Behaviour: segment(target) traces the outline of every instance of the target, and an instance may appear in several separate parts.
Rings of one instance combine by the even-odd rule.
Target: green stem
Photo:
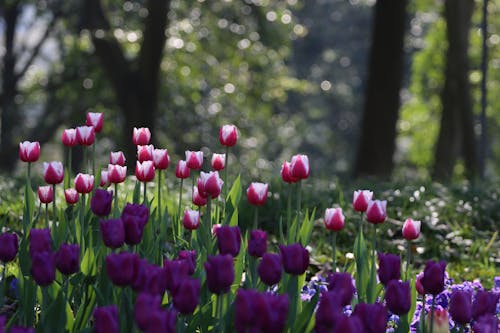
[[[3,266],[2,271],[2,277],[0,289],[0,308],[2,308],[4,304],[5,294],[6,287],[7,287],[5,279],[6,267],[7,262],[2,262]]]
[[[114,209],[115,213],[118,212],[119,212],[118,201],[118,183],[114,183],[115,194],[114,195],[114,204],[115,208]],[[118,216],[114,216],[115,218]]]
[[[143,193],[144,201],[144,205],[147,205],[148,204],[147,197],[147,182],[144,182],[143,185]]]
[[[68,151],[68,187],[71,187],[72,171],[72,148],[69,148]]]
[[[291,230],[291,213],[292,195],[292,185],[290,182],[288,185],[287,210],[287,234],[289,234]]]
[[[434,315],[435,301],[436,297],[434,294],[433,296],[431,308],[431,312],[430,325],[430,333],[433,333],[434,319]]]
[[[173,237],[175,241],[176,237],[176,230],[179,236],[180,236],[180,232],[181,216],[180,217],[181,211],[182,196],[183,188],[183,180],[181,177],[180,184],[179,197],[178,201],[177,218],[177,222],[175,228],[173,225]]]
[[[258,228],[258,206],[256,206],[255,209],[254,215],[254,219],[253,230],[257,230]]]
[[[95,177],[96,173],[95,165],[96,151],[96,145],[95,141],[92,145],[92,173]]]
[[[84,245],[84,237],[85,233],[84,229],[84,225],[85,205],[85,195],[83,192],[81,195],[81,207],[79,216],[80,224],[80,234],[81,232],[80,239],[80,246],[81,248],[85,248]]]
[[[88,172],[88,165],[87,154],[87,150],[84,145],[82,150],[83,152],[83,157],[82,162],[83,160],[83,166],[85,166],[81,169],[83,170],[87,170]]]
[[[337,265],[336,260],[336,248],[337,232],[334,231],[332,237],[333,256],[333,272],[336,273],[336,269]]]
[[[161,189],[162,181],[161,183],[162,170],[158,170],[158,199],[157,203],[158,217],[158,223],[162,224],[162,206]]]
[[[29,189],[31,190],[31,164],[29,161],[27,171],[27,181]]]
[[[228,185],[227,181],[228,167],[228,156],[229,148],[230,147],[226,146],[225,151],[225,161],[224,165],[223,184],[223,204],[222,221],[225,222],[226,205],[227,197],[227,193]]]
[[[46,228],[48,229],[50,228],[49,223],[48,205],[49,204],[45,204],[45,218],[46,222],[45,220]]]
[[[359,233],[361,234],[363,231],[363,212],[360,212],[360,218],[358,226],[359,228]]]
[[[44,327],[47,325],[46,320],[48,319],[46,310],[47,311],[49,307],[48,291],[47,288],[49,287],[41,287],[42,291],[42,311],[41,315],[42,321],[42,327]]]
[[[372,242],[373,250],[373,257],[374,259],[377,255],[376,240],[377,227],[377,224],[373,224]]]
[[[296,206],[297,214],[296,227],[294,230],[295,232],[293,236],[292,242],[296,242],[297,240],[297,233],[301,228],[302,221],[301,220],[301,198],[302,186],[302,182],[300,179],[297,185],[297,203],[296,201],[297,208]]]
[[[54,224],[57,220],[57,216],[56,203],[56,186],[57,185],[53,184],[53,218]]]
[[[424,293],[422,301],[423,306],[420,313],[420,331],[421,333],[425,333],[426,332],[425,319],[425,308],[426,300],[426,296]]]
[[[222,309],[223,307],[223,295],[217,295],[216,306],[216,317],[219,322],[218,331],[219,332],[223,333],[224,331],[224,325]]]
[[[409,241],[407,241],[407,258],[406,275],[406,280],[409,280],[410,276],[411,264],[411,242]]]

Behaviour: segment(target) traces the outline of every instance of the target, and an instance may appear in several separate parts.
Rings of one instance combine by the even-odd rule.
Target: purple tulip
[[[350,305],[354,294],[355,290],[352,277],[349,273],[335,273],[329,275],[327,279],[328,283],[328,290],[335,293],[340,302],[341,306],[345,306]]]
[[[233,259],[231,255],[217,255],[215,256],[208,256],[207,260],[204,265],[206,273],[206,277],[208,289],[213,293],[219,295],[228,292],[234,280],[235,276],[234,266]]]
[[[148,293],[152,295],[163,295],[167,288],[167,278],[165,270],[161,267],[148,263],[148,261],[144,259],[140,259],[137,266],[137,269],[134,280],[131,286],[135,291]]]
[[[240,333],[252,332],[252,330],[258,330],[258,321],[256,307],[255,302],[261,296],[258,292],[252,289],[247,290],[240,288],[237,292],[235,300],[235,327],[237,332]]]
[[[54,254],[47,252],[35,252],[31,257],[32,263],[31,270],[31,274],[36,283],[42,287],[50,285],[55,279],[56,268]]]
[[[146,330],[150,322],[151,313],[161,308],[161,295],[151,295],[147,293],[140,293],[137,297],[136,302],[134,306],[134,318],[137,325],[142,331]]]
[[[284,269],[288,274],[296,275],[300,275],[304,274],[309,265],[309,254],[307,250],[301,244],[297,243],[288,246],[284,245],[279,246]]]
[[[258,257],[262,257],[267,250],[267,233],[261,230],[252,230],[250,234],[250,238],[248,242],[248,252],[251,256]]]
[[[316,314],[315,332],[331,332],[335,325],[338,316],[342,315],[342,306],[340,302],[340,299],[334,291],[326,291],[321,293]]]
[[[281,256],[278,254],[269,253],[265,253],[259,263],[257,270],[260,278],[266,285],[271,286],[277,284],[281,280],[282,274],[282,270]]]
[[[17,254],[18,250],[18,238],[16,233],[2,233],[0,236],[0,261],[5,263],[14,260]]]
[[[122,213],[121,217],[123,221],[125,229],[125,243],[131,245],[135,245],[141,242],[144,228],[148,221],[149,217],[149,211],[147,206],[135,204],[127,204]]]
[[[388,309],[394,314],[401,315],[407,314],[411,307],[411,290],[409,282],[403,282],[396,280],[391,280],[388,284],[386,288],[385,298]]]
[[[482,291],[478,291],[475,297],[472,307],[472,316],[474,320],[478,320],[481,316],[488,315],[496,315],[496,309],[500,296],[500,294],[495,294],[492,292]]]
[[[100,226],[102,239],[105,245],[106,246],[113,249],[121,247],[125,241],[125,230],[123,222],[121,218],[117,219],[110,219],[106,221],[100,220]]]
[[[0,316],[0,333],[5,333],[5,329],[7,318],[4,316]]]
[[[350,333],[355,333],[364,332],[363,328],[364,328],[362,321],[358,317],[354,316],[347,317],[346,315],[342,314],[341,315],[337,317],[337,322],[335,325],[335,332]]]
[[[177,312],[172,310],[157,309],[159,310],[150,311],[151,313],[148,326],[144,329],[144,333],[157,333],[176,332],[176,326]]]
[[[399,255],[378,253],[379,268],[378,269],[378,276],[381,283],[385,286],[392,280],[400,280],[400,259]]]
[[[358,317],[362,322],[366,333],[385,333],[387,324],[387,316],[388,314],[386,309],[383,305],[379,303],[371,304],[362,303],[358,303],[353,313],[353,315]]]
[[[497,333],[498,331],[498,325],[500,324],[498,318],[494,315],[485,315],[480,317],[479,317],[473,327],[473,332],[476,333]]]
[[[200,280],[191,278],[182,279],[176,292],[173,298],[173,303],[175,308],[179,313],[184,314],[189,314],[193,313],[199,303],[201,285]]]
[[[237,256],[240,250],[241,242],[241,235],[239,227],[237,226],[232,227],[228,226],[222,226],[218,228],[216,233],[217,239],[217,244],[219,251],[220,255],[229,254],[233,256],[233,258]]]
[[[103,306],[95,308],[93,315],[94,319],[94,333],[119,333],[120,329],[118,311],[118,307],[115,305],[108,306]]]
[[[30,249],[29,251],[31,257],[35,252],[51,252],[51,238],[50,231],[47,227],[47,229],[30,229],[29,239]]]
[[[424,274],[421,280],[422,285],[426,294],[438,295],[440,293],[444,290],[444,277],[446,265],[446,262],[442,261],[438,263],[431,260],[426,262],[426,266],[424,270]]]
[[[197,255],[195,250],[180,250],[178,256],[178,260],[185,260],[188,264],[189,270],[188,268],[188,273],[189,275],[193,275],[195,271],[196,267],[196,257]]]
[[[78,244],[62,244],[58,250],[55,255],[55,263],[57,268],[62,274],[66,275],[70,275],[79,272],[79,264],[80,248]]]
[[[471,293],[461,290],[454,290],[451,295],[450,300],[449,308],[449,312],[453,320],[459,324],[464,325],[470,322],[472,318],[471,297]]]
[[[258,301],[257,310],[261,332],[283,332],[288,314],[289,304],[289,300],[287,295],[277,295],[269,293],[263,293]]]
[[[174,296],[179,286],[181,281],[189,276],[189,263],[185,260],[168,260],[168,259],[164,261],[164,267],[166,278],[166,286],[168,291]]]
[[[122,252],[118,254],[114,253],[109,254],[106,258],[106,266],[107,274],[110,279],[112,283],[118,286],[126,286],[131,285],[134,281],[137,270],[139,263],[139,257],[137,254],[126,252]]]
[[[113,197],[113,192],[101,189],[96,189],[93,196],[91,200],[91,209],[94,214],[101,217],[107,216],[110,214],[112,205]]]

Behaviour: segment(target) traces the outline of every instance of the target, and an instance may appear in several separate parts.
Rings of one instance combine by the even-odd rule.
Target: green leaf
[[[314,224],[313,222],[314,222],[315,209],[314,208],[310,216],[308,213],[306,209],[305,217],[300,230],[299,236],[299,240],[303,246],[307,246],[310,240],[311,235]]]
[[[354,245],[354,251],[356,266],[356,288],[358,291],[358,302],[365,302],[366,291],[369,275],[369,269],[367,257],[367,251],[366,244],[364,238],[363,233],[359,233],[355,240]]]
[[[139,181],[136,181],[135,188],[134,186],[133,199],[133,203],[136,204],[140,203],[141,189],[141,186]]]
[[[81,265],[81,271],[84,275],[88,276],[92,276],[96,275],[97,271],[95,256],[94,251],[92,247],[88,247],[83,257]]]
[[[234,182],[228,195],[228,201],[231,201],[233,207],[238,207],[238,205],[240,201],[242,193],[241,180],[240,175],[238,175],[238,176]]]
[[[303,305],[302,310],[297,317],[293,330],[293,332],[306,332],[309,325],[309,323],[314,316],[314,311],[319,300],[320,291],[317,289],[315,294],[309,302],[303,302],[302,305]]]

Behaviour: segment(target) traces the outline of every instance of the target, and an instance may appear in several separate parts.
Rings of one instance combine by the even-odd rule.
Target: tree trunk
[[[470,94],[468,49],[471,18],[474,4],[473,0],[446,0],[444,14],[447,25],[447,33],[448,47],[446,55],[445,81],[441,96],[442,104],[442,110],[441,125],[435,152],[435,160],[432,174],[434,179],[445,182],[451,179],[456,162],[459,157],[463,157],[466,170],[466,176],[471,180],[478,174],[477,154],[471,98]]]
[[[355,177],[366,176],[372,176],[384,178],[389,177],[393,169],[393,156],[395,149],[396,126],[400,104],[400,92],[403,74],[404,44],[407,0],[396,1],[386,0],[377,0],[375,7],[374,30],[370,56],[368,80],[365,98],[361,134],[354,171]]]

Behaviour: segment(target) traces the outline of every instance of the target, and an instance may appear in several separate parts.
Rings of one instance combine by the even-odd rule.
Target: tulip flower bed
[[[377,229],[387,219],[386,201],[374,200],[372,191],[354,191],[352,209],[360,215],[355,221],[357,234],[351,245],[355,263],[346,270],[337,265],[337,235],[343,231],[346,223],[342,207],[331,207],[324,212],[325,233],[331,243],[331,272],[311,276],[309,246],[316,211],[302,208],[302,183],[310,177],[309,161],[307,155],[296,155],[282,165],[281,178],[288,188],[286,209],[281,213],[277,235],[270,235],[260,229],[259,210],[264,209],[268,197],[269,183],[251,182],[246,190],[246,198],[254,210],[253,221],[241,220],[239,212],[243,189],[241,177],[230,174],[229,151],[238,142],[238,129],[232,125],[223,125],[218,138],[226,153],[212,155],[210,167],[205,167],[202,151],[186,151],[186,159],[177,161],[175,171],[178,187],[169,189],[170,196],[178,195],[175,209],[168,209],[162,192],[170,158],[166,149],[156,149],[149,143],[151,135],[148,128],[135,129],[131,139],[137,147],[134,190],[124,202],[118,194],[125,182],[134,182],[127,176],[126,157],[120,152],[110,152],[110,164],[101,171],[95,161],[95,140],[102,127],[102,114],[88,113],[86,126],[64,130],[61,143],[70,148],[78,144],[87,147],[84,170],[73,177],[61,162],[44,163],[43,178],[48,185],[39,187],[36,192],[40,203],[37,210],[31,182],[31,164],[39,160],[40,146],[37,142],[20,143],[19,157],[27,165],[22,224],[18,230],[2,230],[0,237],[0,260],[3,264],[0,285],[0,332],[255,332],[498,332],[500,280],[495,280],[495,288],[488,291],[476,282],[455,285],[446,277],[446,262],[429,261],[419,275],[412,267],[412,244],[420,235],[421,222],[407,219],[401,231],[408,247],[405,255],[379,252]],[[57,190],[64,191],[65,203],[56,203]],[[184,198],[183,192],[189,181],[194,185],[188,189],[189,203]],[[154,193],[148,193],[152,183],[157,181]]]

